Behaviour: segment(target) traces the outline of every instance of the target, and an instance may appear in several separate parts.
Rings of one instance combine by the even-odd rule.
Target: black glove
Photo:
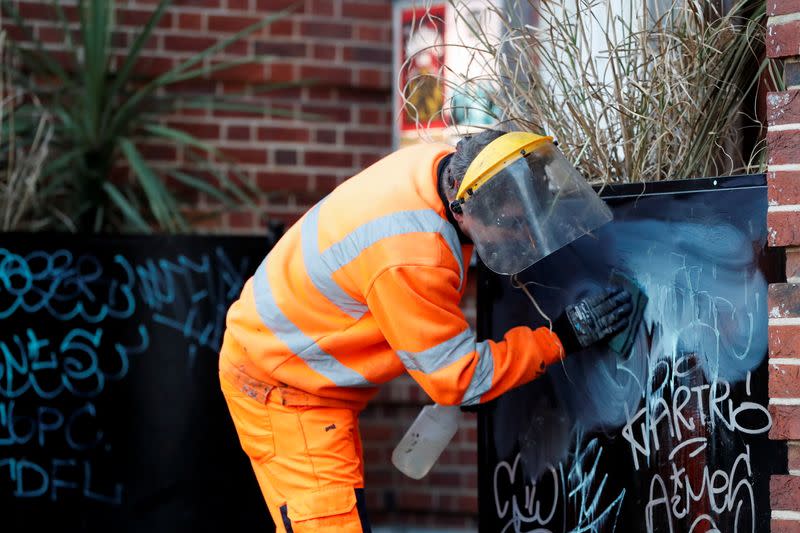
[[[609,288],[598,294],[584,299],[566,308],[564,312],[553,324],[553,330],[561,341],[566,353],[571,353],[585,348],[600,341],[609,339],[626,328],[633,308],[630,293],[624,289],[619,287]]]

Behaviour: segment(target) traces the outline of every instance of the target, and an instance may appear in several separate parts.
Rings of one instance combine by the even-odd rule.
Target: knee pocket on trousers
[[[354,514],[357,521],[359,513],[352,513],[357,503],[355,492],[353,486],[336,486],[312,490],[298,496],[287,499],[287,513],[291,523],[300,525],[306,522],[343,515]]]

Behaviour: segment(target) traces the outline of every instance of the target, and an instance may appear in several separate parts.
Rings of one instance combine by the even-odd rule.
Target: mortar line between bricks
[[[800,130],[800,123],[790,123],[788,124],[772,125],[768,126],[768,131],[771,132],[787,131],[796,130]]]
[[[773,398],[775,397],[769,399],[769,405],[795,406],[800,406],[800,398]]]
[[[771,519],[782,520],[796,520],[800,521],[800,512],[796,511],[773,510],[771,514]]]
[[[796,325],[800,325],[800,318],[769,318],[768,324],[771,326],[781,326]]]
[[[800,13],[790,13],[788,14],[770,16],[768,19],[768,27],[772,26],[800,20]]]
[[[789,475],[796,476],[800,476],[800,469],[790,469],[789,471]]]
[[[769,358],[769,364],[774,365],[781,365],[800,366],[800,358],[796,359],[794,358]]]
[[[770,172],[785,171],[800,171],[800,164],[782,164],[778,165],[776,164],[774,165],[768,165],[768,169]]]
[[[768,212],[793,212],[800,211],[800,204],[786,204],[784,205],[776,205],[768,207]]]

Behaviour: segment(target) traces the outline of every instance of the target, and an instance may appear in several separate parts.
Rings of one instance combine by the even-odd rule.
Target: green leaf
[[[170,83],[171,78],[177,77],[207,57],[219,51],[257,31],[288,14],[292,9],[285,9],[271,15],[198,53],[166,72],[135,92],[119,109],[111,121],[109,129],[113,132],[120,132],[123,124],[127,123],[137,112],[139,105],[159,88]]]
[[[169,181],[202,192],[225,206],[252,205],[257,190],[246,175],[236,168],[234,161],[215,146],[184,131],[152,123],[181,106],[198,106],[265,114],[263,103],[248,103],[229,96],[200,95],[187,98],[174,91],[159,91],[169,83],[194,79],[242,64],[271,60],[272,56],[258,56],[222,61],[206,68],[203,63],[219,61],[212,55],[280,18],[291,10],[275,13],[204,50],[139,88],[130,83],[146,41],[165,14],[170,0],[152,1],[152,14],[137,34],[115,73],[110,67],[116,2],[109,0],[77,0],[80,36],[75,38],[75,23],[70,34],[63,1],[49,0],[44,4],[53,6],[53,21],[63,27],[70,68],[62,68],[58,60],[33,39],[8,49],[20,59],[3,65],[5,80],[32,102],[14,109],[14,119],[0,123],[0,135],[13,135],[16,146],[29,146],[35,138],[41,118],[46,116],[52,129],[50,156],[44,165],[40,198],[42,205],[48,206],[50,224],[62,223],[74,230],[76,220],[86,230],[108,229],[120,224],[144,228],[176,231],[187,227],[178,198],[162,178],[166,177],[144,159],[131,136],[141,134],[147,140],[165,140],[184,146],[189,158],[199,155],[211,156],[227,164],[209,166],[217,180],[205,182],[189,170],[169,174]],[[106,182],[108,169],[113,168],[117,155],[127,162],[135,178],[126,184]],[[294,83],[260,85],[253,88],[259,92],[310,84],[307,80]],[[13,13],[14,0],[0,0],[4,12]],[[272,114],[299,117],[299,113],[277,108]],[[0,149],[9,143],[7,137],[0,139]]]
[[[68,21],[62,8],[60,0],[51,0],[51,5],[56,12],[60,25],[62,31],[63,31],[65,39],[66,49],[70,54],[75,65],[79,65],[79,59],[76,48],[73,43],[69,21]]]
[[[116,186],[109,182],[103,183],[103,189],[112,201],[120,210],[128,221],[138,230],[144,233],[152,233],[152,229],[142,217],[140,213],[134,208],[128,200],[119,190]]]
[[[162,85],[169,82],[169,79],[182,73],[200,62],[204,59],[219,51],[223,50],[232,44],[241,40],[253,33],[267,26],[273,22],[282,18],[293,10],[293,8],[289,8],[277,12],[266,17],[260,21],[250,25],[229,37],[209,47],[174,67],[169,71],[160,76],[155,82]]]
[[[114,81],[109,91],[112,96],[116,95],[128,80],[140,56],[141,51],[144,45],[151,35],[153,30],[163,17],[167,7],[171,4],[172,0],[161,0],[155,10],[142,29],[138,33],[134,42],[126,53],[126,57],[122,66],[116,74]]]
[[[65,153],[56,158],[45,165],[42,170],[42,175],[47,176],[51,176],[62,171],[70,168],[74,168],[74,163],[78,162],[83,154],[80,150],[73,150]]]
[[[84,82],[82,95],[85,103],[82,116],[87,132],[87,138],[94,144],[98,144],[101,120],[105,113],[107,82],[110,48],[110,36],[113,28],[112,19],[112,12],[114,3],[106,0],[87,0],[79,4],[79,11],[81,23],[81,31],[84,43],[84,61],[82,70]]]
[[[90,126],[85,119],[85,115],[81,113],[82,108],[78,107],[69,110],[59,107],[54,107],[52,110],[57,120],[57,125],[56,136],[58,140],[70,142],[74,146],[80,146],[83,152],[88,151],[91,144],[88,136],[92,134],[88,130]],[[70,113],[70,111],[78,113],[78,117],[73,117]]]
[[[234,207],[236,204],[230,197],[218,189],[202,179],[180,171],[173,171],[169,174],[180,182],[194,189],[207,194],[212,197],[217,199],[227,207]]]
[[[120,147],[123,153],[138,179],[147,198],[151,212],[161,227],[170,231],[174,230],[173,221],[174,216],[177,211],[172,194],[166,189],[150,167],[145,161],[134,145],[129,139],[123,138],[120,142]]]
[[[249,207],[255,206],[252,196],[261,192],[258,189],[250,185],[242,174],[234,168],[230,170],[245,186],[250,191],[251,195],[246,194],[239,185],[236,184],[230,177],[227,172],[222,169],[217,165],[211,165],[207,170],[211,172],[220,182],[224,190],[229,191],[240,202]],[[206,164],[198,156],[191,151],[187,151],[187,155],[192,161],[198,164]],[[230,157],[225,157],[226,161],[231,161]]]
[[[158,124],[146,124],[143,129],[148,132],[171,141],[197,148],[205,152],[215,155],[221,154],[218,149],[211,145],[202,141],[195,137],[183,131]]]
[[[263,107],[257,103],[250,103],[230,101],[226,101],[220,98],[198,96],[190,100],[181,99],[175,103],[175,109],[203,109],[211,111],[217,110],[226,111],[231,111],[254,114],[260,116],[285,117],[289,117],[311,119],[323,119],[321,115],[306,113],[301,113],[290,110],[277,108]]]
[[[252,86],[252,93],[257,95],[287,89],[312,86],[318,83],[318,80],[307,79],[309,80],[301,80],[285,82],[274,82],[263,84],[257,84]],[[228,93],[235,96],[238,93]]]
[[[102,231],[105,211],[105,207],[103,205],[99,205],[95,211],[94,223],[93,230],[96,233]]]
[[[206,76],[211,74],[238,66],[257,63],[263,61],[274,59],[275,56],[256,56],[240,58],[235,60],[224,61],[208,67],[201,67],[194,70],[188,71],[171,78],[165,85],[173,84],[174,83],[194,79],[202,76]]]
[[[45,50],[41,42],[34,37],[33,33],[27,25],[14,4],[7,0],[0,0],[0,8],[11,16],[15,23],[24,32],[27,43],[34,43],[36,49],[34,53],[46,73],[56,76],[63,82],[69,82],[69,77],[61,67],[59,63]],[[19,50],[19,48],[12,40],[11,44],[12,48]]]

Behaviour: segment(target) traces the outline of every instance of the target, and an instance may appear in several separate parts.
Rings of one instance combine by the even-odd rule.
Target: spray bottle
[[[461,411],[459,406],[446,406],[436,404],[425,406],[407,431],[394,450],[392,456],[392,463],[404,474],[414,479],[421,479],[428,473],[457,431],[461,417]]]

